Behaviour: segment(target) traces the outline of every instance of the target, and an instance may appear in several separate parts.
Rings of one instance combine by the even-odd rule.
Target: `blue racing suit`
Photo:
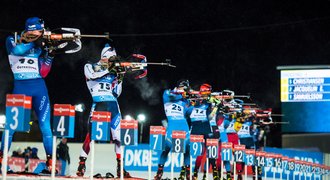
[[[38,118],[39,126],[42,134],[44,147],[47,155],[52,155],[52,133],[50,123],[50,112],[51,114],[49,98],[47,88],[44,79],[50,71],[53,58],[49,56],[47,52],[38,47],[35,42],[23,43],[16,43],[13,36],[9,36],[6,40],[6,45],[9,61],[14,77],[14,85],[13,94],[24,94],[28,96],[32,96],[32,106]],[[14,132],[13,130],[9,130],[9,149],[11,144]],[[1,143],[1,151],[3,151],[4,143]],[[2,138],[2,142],[4,142],[4,135]]]
[[[253,137],[253,133],[254,133],[252,129],[253,124],[252,122],[248,117],[243,124],[241,128],[237,133],[239,137],[240,141],[240,144],[242,144],[246,146],[246,149],[255,149],[254,139]]]
[[[191,134],[200,135],[204,135],[205,138],[208,138],[212,136],[212,134],[211,136],[212,131],[210,123],[208,116],[211,112],[210,104],[208,103],[201,103],[199,102],[194,105],[195,106],[190,106],[190,107],[187,112],[188,116],[189,115],[191,122]]]
[[[203,135],[206,143],[206,139],[211,138],[218,138],[220,137],[217,125],[216,126],[215,116],[211,117],[210,115],[212,111],[212,104],[206,101],[207,100],[201,100],[203,101],[198,101],[195,105],[190,107],[188,111],[188,114],[190,118],[191,122],[191,134],[198,135]],[[203,156],[204,156],[206,152],[206,147],[204,143],[202,155],[197,157],[196,160],[194,171],[197,172],[202,163]],[[216,163],[215,159],[209,159],[209,165],[210,163],[215,170],[216,168]],[[206,162],[204,165],[206,166]],[[205,166],[204,171],[206,168]]]
[[[177,94],[172,92],[169,90],[165,90],[163,94],[163,100],[165,112],[166,116],[167,116],[168,124],[166,135],[165,150],[163,151],[161,155],[159,164],[164,165],[167,159],[168,153],[170,152],[172,145],[172,131],[185,131],[186,133],[186,139],[185,141],[186,151],[184,154],[184,162],[185,166],[190,164],[189,143],[189,138],[190,136],[189,131],[189,127],[186,118],[189,104],[187,100],[183,98],[182,94]]]
[[[220,142],[222,143],[226,143],[228,142],[228,138],[226,129],[227,129],[230,123],[230,119],[229,115],[220,113],[218,116],[217,124],[220,132]],[[230,162],[228,161],[224,161],[224,165],[227,172],[229,172],[231,168]],[[220,163],[221,157],[220,155],[217,161],[217,164],[219,168],[219,172],[221,167]],[[221,154],[221,148],[219,148],[220,150],[219,154]]]

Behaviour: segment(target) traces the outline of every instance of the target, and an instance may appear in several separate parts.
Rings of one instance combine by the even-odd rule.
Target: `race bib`
[[[17,56],[13,55],[9,55],[9,60],[12,71],[16,80],[29,79],[41,78],[39,71],[38,58],[32,57]]]
[[[227,133],[236,133],[235,129],[234,128],[234,121],[231,121],[228,127],[227,128]]]
[[[184,118],[184,107],[176,103],[167,103],[164,105],[165,111],[165,115],[169,117],[170,116],[178,118]]]
[[[224,124],[224,120],[220,125],[219,127],[218,125],[218,128],[220,132],[224,132],[225,131]]]
[[[207,120],[206,110],[204,109],[198,108],[194,108],[192,111],[191,115],[190,116],[191,119],[200,120]]]
[[[238,132],[238,135],[241,137],[245,137],[250,136],[250,126],[247,124],[243,124],[241,128]]]
[[[115,100],[115,98],[112,93],[113,88],[111,83],[109,82],[104,82],[92,81],[88,81],[87,84],[91,94],[94,100],[98,101],[102,101]]]

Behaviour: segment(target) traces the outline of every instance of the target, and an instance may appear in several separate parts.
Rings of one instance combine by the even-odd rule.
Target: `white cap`
[[[105,44],[105,46],[102,50],[101,55],[101,59],[106,58],[108,59],[109,58],[113,56],[116,56],[117,55],[115,49],[110,46],[109,44]]]

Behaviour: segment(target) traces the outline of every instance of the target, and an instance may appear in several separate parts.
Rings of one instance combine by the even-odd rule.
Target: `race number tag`
[[[306,161],[304,161],[300,160],[300,170],[299,171],[304,173],[305,171],[306,173]]]
[[[325,165],[321,165],[321,175],[325,175]]]
[[[300,160],[295,160],[295,169],[294,167],[295,170],[293,171],[300,172],[301,171],[302,163]]]
[[[166,116],[173,116],[180,117],[184,118],[184,107],[179,104],[173,103],[166,103],[165,105],[164,103],[165,112]]]
[[[245,145],[234,145],[234,161],[237,162],[245,162],[245,155],[246,157],[245,152]]]
[[[165,139],[166,129],[162,126],[150,126],[150,139],[149,143],[150,149],[155,150],[163,151],[165,146]]]
[[[222,161],[229,161],[233,160],[233,154],[232,147],[232,143],[228,142],[230,143],[222,143],[221,146],[221,155]]]
[[[275,154],[274,161],[276,169],[277,168],[283,169],[282,168],[282,155],[280,154]]]
[[[316,175],[321,175],[321,165],[320,164],[316,164],[316,168],[315,169]]]
[[[41,78],[39,71],[39,63],[38,58],[34,57],[28,57],[12,55],[10,55],[8,56],[10,64],[10,65],[14,75],[14,78],[18,80],[29,79]]]
[[[322,175],[322,165],[321,164],[317,164],[316,168],[317,166],[316,171],[317,176],[318,175]]]
[[[324,175],[324,165],[320,165],[320,173],[319,173],[321,176]]]
[[[194,157],[198,156],[202,154],[204,139],[203,135],[190,135],[190,155]]]
[[[137,139],[138,131],[138,121],[136,120],[121,120],[121,141],[122,145],[127,146],[134,146],[138,145],[138,137]]]
[[[194,108],[192,111],[192,112],[190,116],[190,118],[193,118],[202,120],[206,118],[207,120],[206,110],[204,109],[198,108]]]
[[[111,114],[110,112],[100,111],[94,111],[92,115],[92,131],[91,138],[92,140],[105,141],[110,141],[110,130]]]
[[[32,97],[23,95],[15,94],[7,94],[6,99],[6,124],[5,129],[9,129],[15,131],[22,132],[26,132],[30,130],[30,123],[29,125],[31,112],[32,102]]]
[[[265,158],[266,152],[260,151],[256,151],[256,165],[260,167],[264,167],[266,165],[265,162]]]
[[[317,168],[315,163],[312,163],[311,166],[311,173],[316,175],[316,168]]]
[[[255,160],[255,150],[253,149],[246,149],[245,151],[246,155],[245,162],[247,166],[254,166],[255,162],[254,164]]]
[[[323,164],[321,169],[322,175],[326,175],[326,166],[324,165]]]
[[[172,131],[172,145],[171,152],[180,153],[184,153],[185,151],[185,146],[186,132],[184,131]]]
[[[234,127],[234,123],[235,123],[233,119],[229,124],[226,130],[227,133],[236,133],[236,131]]]
[[[295,159],[289,158],[288,161],[288,170],[291,171],[295,171]]]
[[[218,158],[218,153],[219,143],[219,139],[206,139],[206,144],[207,154],[207,158],[211,158],[214,159]]]
[[[54,105],[53,128],[53,135],[58,137],[62,137],[73,138],[74,136],[75,113],[75,107],[70,105],[71,104],[56,104]]]
[[[320,164],[313,163],[315,164],[313,164],[314,170],[315,175],[320,175]]]
[[[312,171],[312,163],[310,162],[306,162],[305,165],[305,169],[306,173],[311,173]]]
[[[289,170],[288,163],[289,158],[287,156],[283,156],[282,159],[282,169],[285,170]]]
[[[308,162],[306,161],[302,161],[302,172],[304,173],[308,173]]]
[[[275,165],[274,161],[275,155],[276,154],[270,153],[266,153],[265,157],[266,159],[265,158],[266,162],[266,167],[274,167]]]

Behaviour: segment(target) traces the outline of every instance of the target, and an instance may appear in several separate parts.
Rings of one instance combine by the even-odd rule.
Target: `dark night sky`
[[[122,114],[145,112],[152,124],[160,124],[160,120],[165,118],[161,101],[162,90],[166,88],[172,88],[177,80],[183,78],[188,78],[193,86],[197,86],[205,82],[212,84],[215,90],[229,88],[240,94],[250,93],[255,101],[263,107],[272,107],[280,114],[279,89],[279,72],[275,67],[279,65],[305,65],[328,64],[330,46],[329,42],[330,18],[330,1],[286,1],[272,0],[238,1],[226,0],[204,1],[178,1],[174,2],[166,1],[84,1],[80,0],[52,1],[22,1],[12,0],[0,2],[0,30],[23,30],[25,19],[32,16],[38,16],[44,19],[47,27],[51,29],[62,27],[72,27],[79,28],[83,34],[101,34],[105,32],[109,32],[119,55],[125,57],[133,53],[145,54],[150,62],[160,62],[168,58],[178,67],[174,69],[166,67],[149,67],[149,73],[146,79],[134,80],[130,77],[126,78],[122,95],[119,100]],[[98,59],[102,47],[106,40],[100,39],[83,39],[83,49],[75,54],[60,55],[55,59],[52,70],[46,79],[52,103],[69,103],[73,104],[84,102],[88,108],[92,102],[84,81],[83,66],[88,61],[94,61]],[[11,91],[12,77],[4,47],[0,46],[1,68],[0,77],[0,112],[4,112],[5,94]],[[0,41],[4,45],[5,38],[9,33],[1,32]],[[127,34],[148,34],[144,36],[131,36]],[[124,36],[115,36],[119,34]]]

